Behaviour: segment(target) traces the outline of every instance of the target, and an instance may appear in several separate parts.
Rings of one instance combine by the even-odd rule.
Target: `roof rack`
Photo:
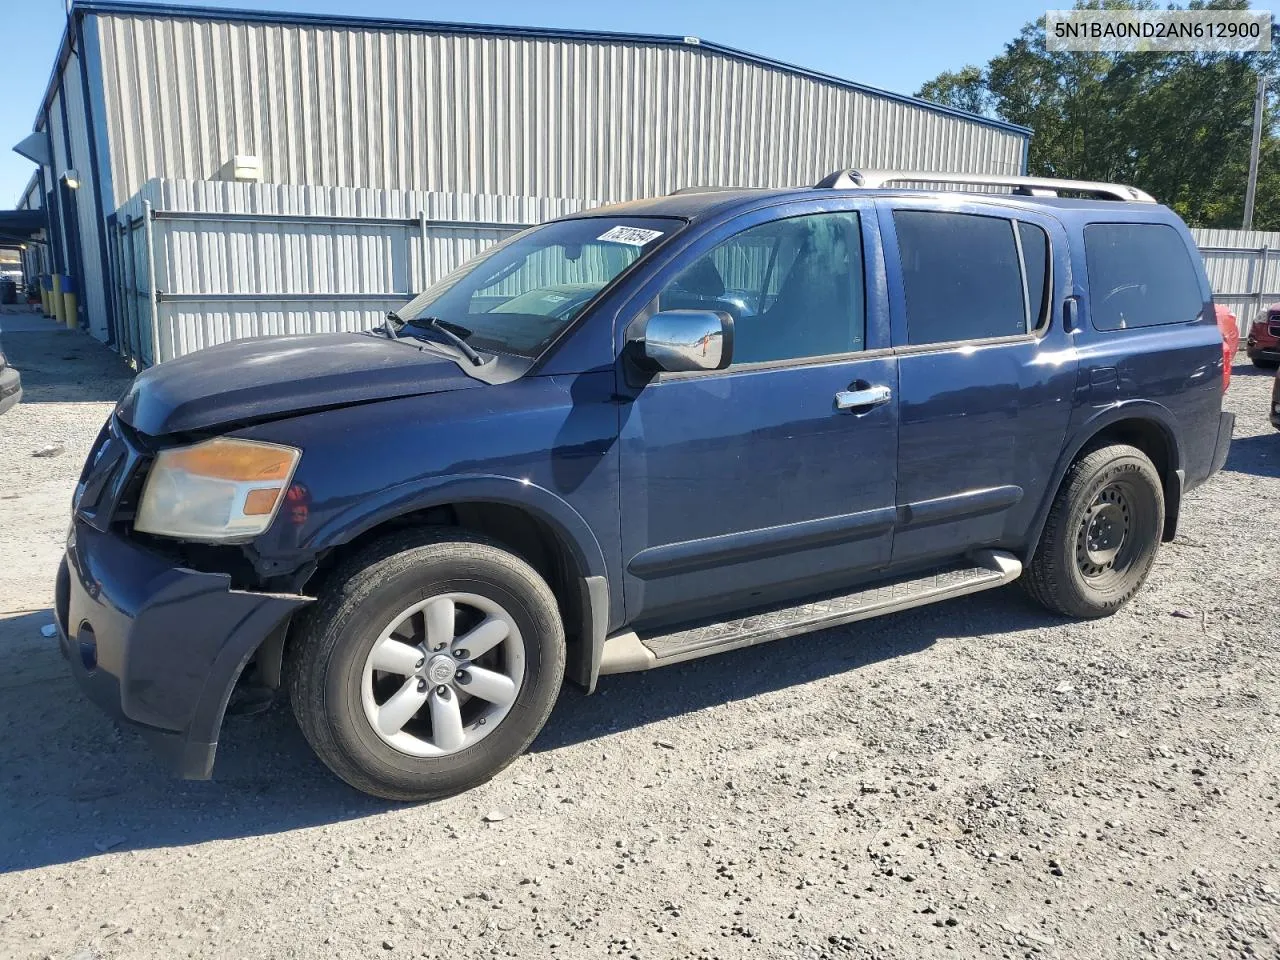
[[[741,191],[745,189],[752,189],[738,186],[728,185],[696,185],[676,189],[667,194],[669,196],[677,196],[691,194],[725,192]]]
[[[878,189],[894,183],[936,183],[981,186],[1010,187],[1014,194],[1024,196],[1056,196],[1061,192],[1079,193],[1098,199],[1152,203],[1156,202],[1152,196],[1135,187],[1119,184],[1089,181],[987,174],[952,173],[931,171],[863,170],[846,168],[832,172],[814,185],[818,188],[853,189]]]

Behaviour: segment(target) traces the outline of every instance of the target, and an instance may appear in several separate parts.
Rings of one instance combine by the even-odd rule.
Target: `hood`
[[[154,436],[299,413],[313,409],[483,386],[482,382],[465,375],[454,361],[409,342],[357,333],[280,336],[236,341],[216,346],[149,368],[137,377],[117,407],[117,416],[142,433]]]

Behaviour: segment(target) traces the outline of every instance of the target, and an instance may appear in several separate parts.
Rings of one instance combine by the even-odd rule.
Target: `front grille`
[[[1268,332],[1271,336],[1280,338],[1280,323],[1271,323],[1268,328]]]
[[[110,525],[122,495],[137,472],[143,456],[128,439],[127,432],[112,416],[92,448],[76,492],[75,510],[78,516],[97,529],[106,531]]]

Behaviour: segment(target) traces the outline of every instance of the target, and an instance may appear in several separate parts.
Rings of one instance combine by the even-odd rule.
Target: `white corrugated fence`
[[[1280,232],[1196,228],[1191,232],[1200,250],[1216,303],[1227,306],[1238,319],[1243,337],[1251,323],[1269,303],[1280,301]]]
[[[583,202],[563,199],[204,181],[152,180],[114,215],[112,266],[119,318],[116,341],[121,353],[141,366],[234,339],[275,334],[369,329],[381,322],[386,311],[402,303],[496,241],[518,229],[582,209]]]

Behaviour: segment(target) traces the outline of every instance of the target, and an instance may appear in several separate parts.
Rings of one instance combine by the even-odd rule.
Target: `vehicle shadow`
[[[1263,477],[1280,477],[1280,432],[1268,433],[1233,439],[1226,463],[1223,465],[1225,470]]]
[[[647,672],[603,677],[596,694],[588,697],[576,686],[566,686],[546,728],[530,748],[535,752],[563,748],[609,734],[844,673],[852,673],[869,665],[923,653],[941,637],[978,637],[1049,626],[1066,621],[1026,601],[1019,589],[1009,587],[869,620],[775,641]]]
[[[53,641],[39,630],[52,619],[49,610],[0,615],[0,810],[0,873],[72,862],[113,851],[183,846],[219,839],[266,835],[369,816],[398,806],[361,795],[335,778],[316,760],[297,729],[287,705],[278,703],[261,717],[230,719],[224,727],[214,781],[192,782],[170,779],[134,731],[116,726],[79,693]],[[589,698],[569,684],[533,751],[571,749],[597,737],[843,673],[856,684],[856,671],[873,663],[919,654],[943,637],[989,635],[1061,622],[1005,589],[870,621],[767,644],[653,672],[604,678],[599,693]]]
[[[1260,377],[1270,379],[1274,379],[1278,373],[1275,367],[1258,367],[1246,358],[1236,360],[1232,366],[1232,377]]]

